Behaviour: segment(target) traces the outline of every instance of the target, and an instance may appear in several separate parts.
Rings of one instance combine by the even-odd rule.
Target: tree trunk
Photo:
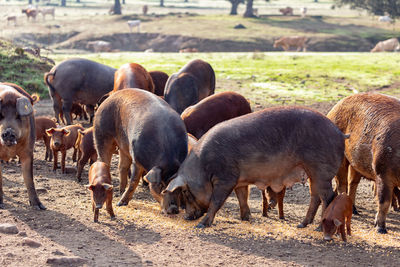
[[[76,3],[80,3],[80,0],[76,0]]]
[[[122,4],[126,5],[124,4],[126,4],[125,0],[122,0]]]
[[[121,15],[122,14],[121,11],[121,7],[120,0],[115,0],[114,6],[114,10],[113,14],[117,15]]]
[[[242,1],[235,0],[237,1],[231,1],[232,6],[231,7],[230,15],[235,15],[239,14],[237,12],[238,7],[241,2]]]
[[[65,7],[66,5],[66,0],[61,0],[61,6]]]
[[[255,17],[253,13],[253,0],[247,0],[246,6],[246,10],[243,16],[246,17]]]
[[[160,0],[160,7],[164,7],[164,0]]]
[[[28,0],[28,4],[31,5],[32,4],[32,0]]]

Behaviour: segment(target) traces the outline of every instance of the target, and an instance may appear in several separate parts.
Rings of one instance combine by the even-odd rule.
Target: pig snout
[[[17,144],[17,136],[14,130],[10,128],[7,128],[1,135],[1,143],[4,145],[8,146],[12,146]]]
[[[96,203],[96,207],[95,205],[96,209],[101,209],[103,205],[103,203]]]
[[[328,235],[324,235],[324,240],[327,241],[332,241],[332,237]]]
[[[170,205],[166,211],[167,214],[177,214],[179,213],[179,209],[178,206],[173,204],[174,205]]]
[[[56,147],[60,147],[61,146],[61,142],[59,140],[55,140],[54,143],[55,148]]]

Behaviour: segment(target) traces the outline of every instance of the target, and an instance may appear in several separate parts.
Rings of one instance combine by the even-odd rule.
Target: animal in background
[[[81,125],[70,125],[60,128],[51,128],[46,130],[47,135],[51,137],[51,150],[52,148],[54,158],[53,171],[56,171],[58,163],[58,152],[61,151],[61,169],[62,173],[66,173],[65,165],[66,155],[67,150],[73,148],[73,154],[72,158],[74,163],[76,161],[77,149],[75,146],[78,135],[78,130],[85,130]]]
[[[286,16],[288,15],[293,16],[293,8],[289,7],[285,7],[287,8],[283,8],[279,9],[279,12],[283,14],[282,15]]]
[[[54,21],[55,17],[55,8],[53,7],[50,7],[46,8],[41,8],[37,11],[42,14],[43,18],[43,20],[45,20],[45,16],[47,15],[51,15],[53,18]]]
[[[305,51],[306,53],[306,43],[308,40],[309,39],[305,36],[286,36],[288,37],[283,37],[275,41],[273,46],[274,48],[281,47],[286,51],[289,51],[290,47],[296,47],[298,53],[302,48],[304,53]]]
[[[142,8],[142,13],[143,15],[147,15],[148,11],[149,10],[148,5],[143,5]]]
[[[277,204],[278,206],[279,219],[284,219],[283,202],[286,190],[285,186],[281,191],[277,193],[273,191],[271,187],[266,187],[268,188],[264,190],[260,190],[262,191],[262,214],[264,217],[268,217],[268,210],[274,208]]]
[[[400,49],[400,45],[398,39],[396,38],[392,38],[387,40],[378,42],[375,46],[370,52],[394,52],[399,50]]]
[[[29,198],[29,203],[34,209],[41,210],[46,209],[39,199],[34,185],[33,172],[33,155],[35,139],[35,125],[33,105],[37,98],[30,95],[22,88],[16,84],[8,83],[0,83],[0,160],[7,161],[17,155],[21,163],[22,174]],[[4,204],[2,175],[1,174],[2,170],[0,164],[0,209],[5,208]]]
[[[24,9],[20,10],[23,12],[21,13],[25,13],[27,17],[28,22],[30,17],[31,18],[33,19],[31,20],[36,20],[36,17],[38,13],[38,10],[37,9],[27,8],[28,9]]]
[[[305,18],[307,13],[307,7],[303,7],[301,8],[300,9],[300,13],[302,18]]]
[[[213,69],[210,64],[200,59],[196,59],[191,61],[181,68],[178,73],[172,74],[169,78],[165,87],[164,96],[165,101],[176,111],[180,114],[189,106],[193,105],[208,96],[214,94],[215,86],[215,74]]]
[[[329,205],[323,214],[322,223],[322,228],[324,235],[324,240],[328,241],[332,240],[332,237],[336,232],[341,234],[342,241],[347,241],[345,229],[346,224],[347,235],[351,236],[351,229],[352,207],[352,202],[350,197],[346,193],[342,193],[334,198],[334,199]]]
[[[96,162],[92,164],[89,170],[89,183],[87,187],[90,191],[91,195],[92,209],[94,213],[94,222],[98,222],[99,211],[106,202],[106,208],[111,218],[114,218],[115,216],[112,206],[112,201],[113,187],[111,183],[110,169],[108,165],[103,162]]]
[[[167,73],[160,71],[150,71],[149,73],[152,78],[154,85],[154,93],[159,96],[163,96],[164,94],[164,92],[165,86],[169,77]]]
[[[10,23],[10,22],[14,22],[14,26],[18,25],[17,24],[17,17],[15,16],[7,16],[6,20],[7,18],[7,25],[11,24]]]
[[[53,157],[51,148],[50,147],[50,140],[51,138],[47,135],[46,130],[47,129],[52,128],[56,128],[57,126],[55,122],[51,119],[50,119],[46,117],[40,116],[35,118],[36,142],[37,141],[42,139],[44,143],[46,148],[45,159],[43,160],[47,160],[51,161]]]
[[[76,176],[78,181],[81,181],[81,175],[84,167],[89,160],[90,158],[90,164],[91,164],[97,160],[97,153],[94,146],[93,133],[93,127],[91,127],[81,131],[83,130],[78,130],[78,137],[75,145],[78,149],[78,155],[77,174]]]

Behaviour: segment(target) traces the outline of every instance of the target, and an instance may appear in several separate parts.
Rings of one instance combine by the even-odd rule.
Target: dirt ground
[[[52,170],[52,163],[44,161],[44,146],[42,142],[37,142],[34,155],[34,174],[36,186],[40,199],[48,209],[44,211],[32,210],[28,205],[27,195],[21,174],[20,166],[16,161],[3,165],[3,179],[5,198],[5,209],[0,210],[0,224],[9,223],[16,225],[19,230],[18,234],[0,234],[0,266],[39,266],[50,265],[57,266],[61,263],[51,263],[54,258],[70,259],[64,265],[73,266],[264,266],[398,266],[400,259],[400,213],[391,210],[387,219],[388,234],[382,235],[376,233],[373,226],[373,221],[376,208],[370,182],[363,180],[358,188],[357,203],[362,215],[353,217],[352,226],[353,234],[345,244],[337,236],[334,242],[327,243],[322,240],[322,233],[314,230],[320,220],[319,212],[314,223],[305,229],[297,229],[296,225],[302,220],[305,215],[309,199],[308,186],[295,185],[292,190],[288,190],[284,202],[284,207],[286,220],[279,220],[276,210],[271,211],[269,218],[261,217],[261,195],[258,189],[252,187],[249,202],[252,213],[251,222],[242,222],[239,218],[239,209],[236,198],[233,194],[218,213],[212,227],[204,230],[193,229],[197,222],[184,221],[182,211],[179,215],[169,216],[161,214],[159,207],[146,187],[139,186],[128,206],[124,207],[117,207],[119,182],[116,155],[113,160],[112,169],[113,184],[115,189],[113,202],[116,219],[110,220],[104,208],[100,212],[99,223],[93,223],[89,192],[84,186],[87,182],[87,165],[83,174],[83,181],[79,184],[74,177],[76,164],[71,161],[72,151],[68,153],[67,161],[68,173],[64,175],[58,169],[55,174]],[[50,100],[42,100],[35,107],[37,115],[52,115]],[[312,106],[324,112],[330,108],[329,104]],[[30,246],[26,239],[35,241],[39,244]]]

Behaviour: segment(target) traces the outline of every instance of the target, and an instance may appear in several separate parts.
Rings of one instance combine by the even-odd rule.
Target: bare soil
[[[0,223],[10,223],[18,226],[19,234],[0,234],[0,266],[28,266],[61,265],[47,262],[55,257],[77,257],[81,260],[67,262],[65,266],[257,266],[398,266],[400,259],[400,213],[391,210],[387,219],[388,234],[382,235],[376,233],[373,224],[376,207],[370,183],[363,179],[358,189],[357,202],[361,215],[353,217],[352,226],[353,234],[345,244],[337,235],[334,242],[327,243],[322,240],[322,233],[314,230],[320,220],[320,213],[316,215],[315,223],[304,229],[297,229],[296,225],[304,218],[308,205],[309,197],[308,186],[295,185],[292,190],[288,190],[284,202],[284,207],[286,220],[279,220],[275,209],[271,211],[268,218],[261,216],[261,195],[258,189],[252,187],[249,202],[252,213],[251,222],[242,222],[239,218],[239,209],[236,198],[233,194],[218,213],[213,226],[204,230],[193,229],[197,222],[184,221],[182,212],[174,217],[161,214],[159,207],[145,186],[139,186],[128,206],[118,208],[115,203],[119,200],[118,159],[115,155],[111,168],[114,188],[114,209],[117,219],[111,220],[104,208],[100,212],[99,223],[94,223],[89,194],[84,186],[87,182],[87,171],[83,173],[83,183],[78,183],[75,178],[76,164],[71,161],[72,151],[68,153],[67,161],[68,173],[63,175],[58,169],[55,174],[52,170],[52,162],[44,161],[44,145],[40,140],[35,149],[34,173],[36,186],[40,199],[48,209],[44,211],[32,210],[29,206],[26,192],[21,173],[20,164],[13,162],[3,165],[3,178],[5,198],[5,209],[0,210]],[[42,100],[35,106],[37,115],[52,115],[50,100]],[[312,106],[324,113],[330,108],[330,104],[317,104]],[[32,247],[25,244],[24,238],[28,238],[42,244],[38,247]]]

